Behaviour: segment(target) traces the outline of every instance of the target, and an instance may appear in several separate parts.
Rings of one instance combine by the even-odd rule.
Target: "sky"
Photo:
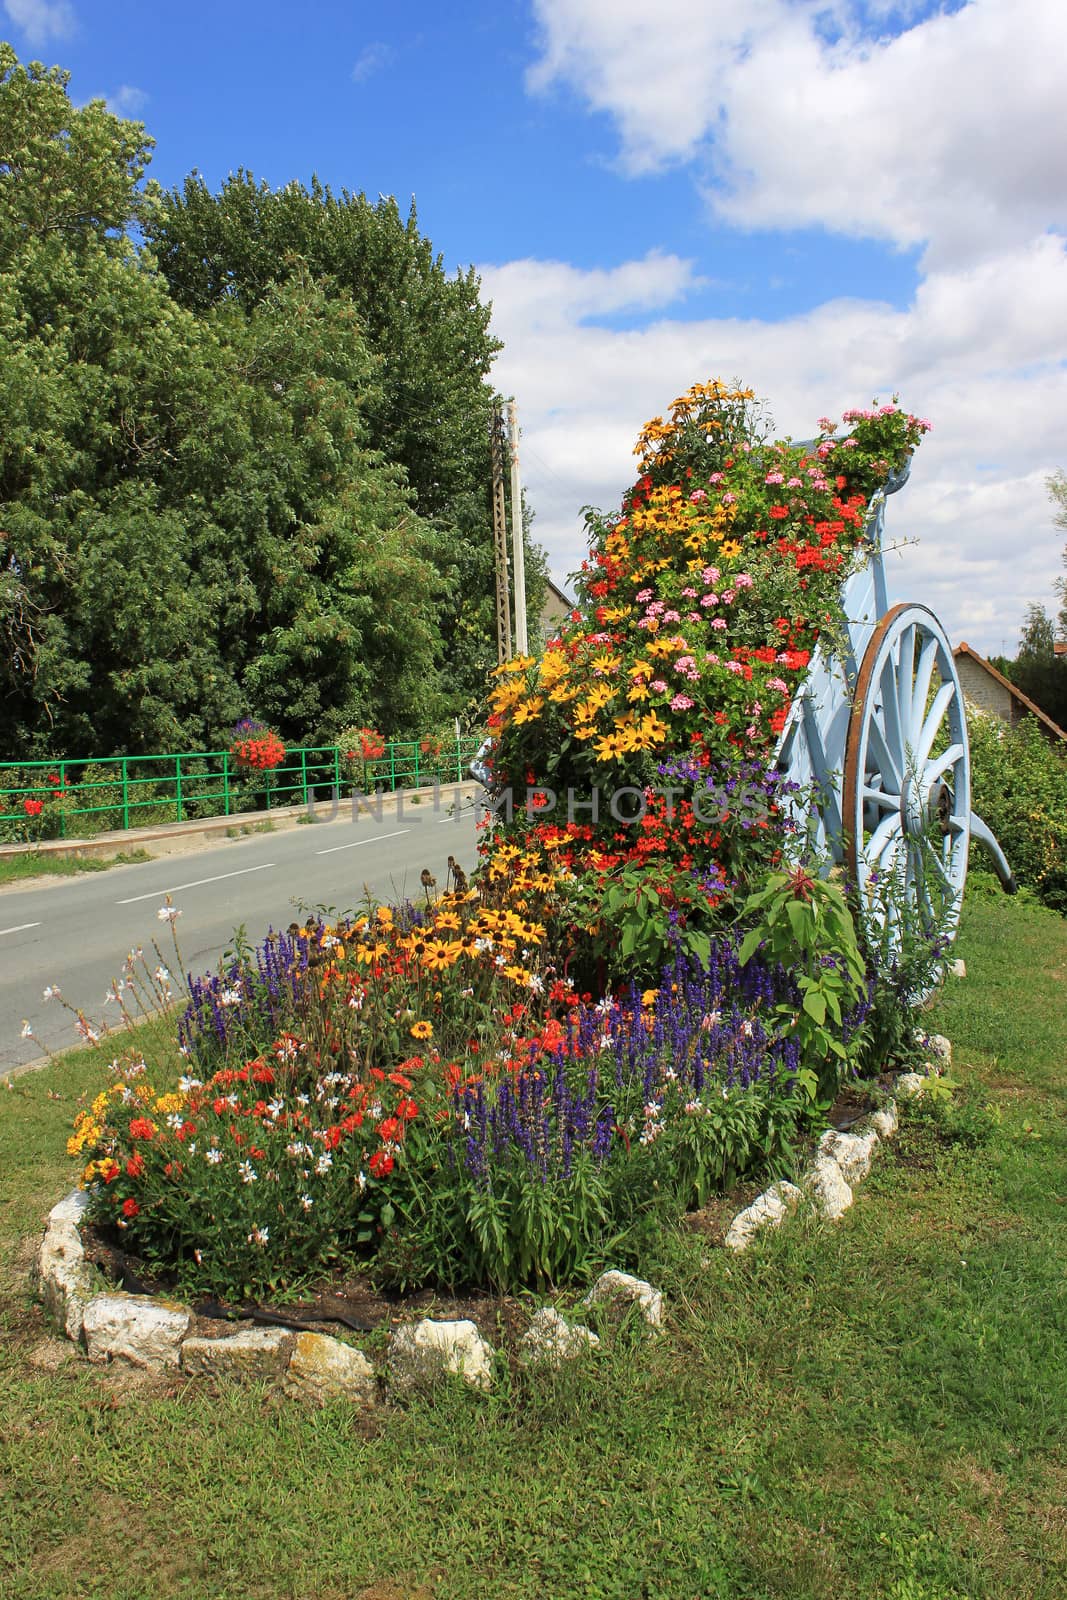
[[[394,0],[308,0],[299,8],[271,0],[153,6],[131,0],[0,0],[0,30],[21,56],[67,67],[74,101],[103,97],[116,112],[143,120],[156,143],[150,174],[169,189],[196,168],[213,188],[241,167],[277,188],[294,179],[415,203],[420,227],[451,270],[476,266],[503,347],[491,381],[519,407],[523,485],[555,578],[563,584],[585,554],[583,506],[614,507],[634,474],[632,447],[641,425],[697,380],[738,378],[765,399],[779,436],[811,437],[820,417],[892,397],[934,424],[887,516],[889,598],[929,605],[952,637],[986,653],[1014,653],[1028,603],[1056,611],[1067,533],[1056,525],[1045,481],[1067,462],[1067,7],[1062,0]]]

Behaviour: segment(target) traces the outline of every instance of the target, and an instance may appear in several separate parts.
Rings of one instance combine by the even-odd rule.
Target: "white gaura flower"
[[[332,1157],[329,1152],[323,1152],[317,1160],[315,1170],[317,1175],[324,1176],[328,1170],[332,1167]]]
[[[314,1201],[310,1195],[306,1194],[300,1196],[300,1203],[304,1211],[307,1212],[313,1207]]]
[[[239,1163],[238,1171],[242,1183],[249,1184],[256,1182],[259,1176],[249,1161],[246,1160]]]
[[[61,991],[58,985],[49,985],[44,989],[42,997],[45,1002],[49,1001],[56,998],[61,998]]]
[[[239,990],[231,988],[222,991],[219,997],[219,1006],[230,1007],[240,1004],[242,996]]]
[[[223,1161],[223,1152],[217,1148],[209,1148],[205,1153],[205,1161],[210,1164],[217,1165]]]
[[[29,1020],[24,1020],[21,1031],[21,1037],[24,1039],[28,1039],[33,1037],[33,1030]]]
[[[254,1226],[247,1237],[248,1243],[256,1245],[260,1247],[266,1245],[269,1239],[269,1228],[265,1227],[262,1228]]]
[[[158,909],[157,916],[159,921],[172,924],[182,913],[180,909],[175,907],[168,902]]]

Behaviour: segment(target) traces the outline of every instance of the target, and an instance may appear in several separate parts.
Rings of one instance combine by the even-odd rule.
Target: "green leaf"
[[[819,990],[810,990],[803,996],[802,1009],[821,1026],[826,1022],[826,998]]]

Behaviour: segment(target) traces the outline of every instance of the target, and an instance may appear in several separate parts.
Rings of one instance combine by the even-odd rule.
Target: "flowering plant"
[[[667,780],[686,767],[688,785],[724,787],[744,771],[768,785],[761,828],[742,828],[735,806],[660,832],[660,861],[675,866],[685,887],[675,901],[683,937],[697,919],[732,916],[780,855],[791,828],[782,794],[774,792],[774,759],[795,699],[817,647],[843,630],[842,583],[866,558],[865,531],[873,490],[902,468],[928,424],[892,405],[846,412],[843,438],[826,418],[813,445],[771,441],[751,391],[716,382],[696,385],[672,404],[669,421],[653,418],[637,441],[641,473],[615,514],[587,513],[592,548],[577,581],[580,604],[539,659],[519,658],[499,667],[491,702],[494,783],[498,790],[541,789],[545,803],[524,807],[496,837],[518,832],[531,837],[601,894],[605,877],[619,879],[648,860]],[[624,791],[644,799],[633,819],[593,813],[592,797]],[[585,806],[583,818],[552,814],[563,793]]]
[[[209,1293],[261,1294],[278,1288],[278,1261],[285,1262],[286,1287],[362,1252],[380,1224],[392,1221],[383,1185],[401,1162],[420,1108],[413,1093],[421,1059],[407,1063],[410,1072],[370,1070],[366,1075],[315,1064],[301,1040],[284,1034],[257,1057],[233,1068],[219,1068],[205,1080],[186,1075],[173,1090],[156,1093],[141,1059],[113,1065],[112,1081],[77,1118],[68,1151],[88,1158],[81,1180],[92,1188],[94,1220],[117,1227],[150,1264],[176,1273],[179,1283]]]
[[[378,731],[369,727],[345,730],[342,739],[348,747],[345,751],[346,757],[350,760],[372,761],[382,758],[385,752],[385,740]]]
[[[279,736],[263,724],[251,718],[244,718],[234,726],[229,754],[240,770],[270,772],[279,767],[285,759],[286,749]]]
[[[792,993],[789,977],[756,958],[741,967],[735,937],[717,937],[700,965],[675,958],[658,987],[595,1001],[562,976],[543,982],[497,965],[529,932],[503,901],[539,893],[520,864],[494,909],[470,900],[446,900],[435,923],[381,906],[359,927],[314,926],[265,942],[219,985],[195,978],[181,1033],[187,1069],[176,1082],[160,1083],[140,1058],[113,1064],[107,1083],[77,1116],[68,1149],[82,1160],[92,1219],[188,1293],[277,1298],[321,1274],[366,1258],[393,1281],[488,1282],[501,1288],[563,1280],[598,1262],[609,1238],[616,1253],[655,1195],[681,1209],[785,1148],[810,1104],[798,1087],[798,1048],[778,1023],[775,1002]],[[403,981],[416,988],[423,974],[419,1006],[398,1004]],[[481,1012],[470,1011],[471,989],[481,982]],[[255,1035],[270,1042],[250,1051]]]

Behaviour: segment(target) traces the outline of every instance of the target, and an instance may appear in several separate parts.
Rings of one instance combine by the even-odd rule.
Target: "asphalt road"
[[[83,1010],[91,1021],[111,1021],[116,1008],[104,999],[131,949],[142,946],[149,955],[155,940],[171,972],[175,966],[170,930],[157,916],[167,893],[182,913],[175,926],[186,970],[195,976],[214,968],[241,924],[252,942],[320,906],[342,912],[360,908],[366,887],[380,900],[421,899],[420,872],[427,866],[443,890],[449,853],[469,872],[475,864],[475,814],[471,802],[456,815],[442,796],[441,807],[405,805],[400,814],[385,806],[380,816],[345,817],[274,834],[255,835],[187,853],[0,894],[0,1075],[48,1050],[63,1050],[79,1043],[72,1016],[59,1003],[42,999],[46,986],[59,986],[66,1001]],[[29,1020],[39,1043],[22,1037],[23,1020]]]

